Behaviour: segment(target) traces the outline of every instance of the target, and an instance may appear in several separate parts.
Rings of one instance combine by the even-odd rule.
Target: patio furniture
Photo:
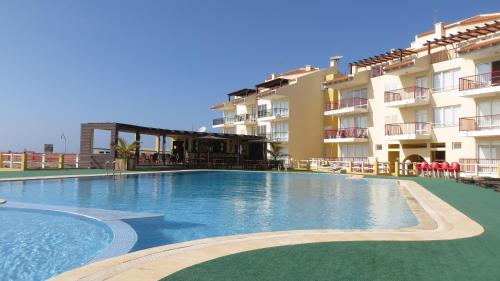
[[[438,175],[438,171],[440,168],[440,164],[437,162],[432,162],[430,169],[431,173],[432,176],[436,176],[437,173]]]
[[[458,178],[460,173],[460,164],[456,162],[452,162],[450,167],[448,168],[448,172],[453,174],[452,175],[456,178]]]
[[[440,168],[438,170],[444,177],[448,178],[449,176],[449,171],[448,173],[450,166],[450,164],[449,163],[445,161],[445,162],[440,163]]]

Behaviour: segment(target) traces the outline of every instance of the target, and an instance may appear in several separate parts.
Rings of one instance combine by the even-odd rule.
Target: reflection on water
[[[158,174],[134,176],[128,176],[114,180],[104,177],[0,183],[0,197],[13,201],[132,211],[163,213],[165,217],[159,220],[136,220],[128,222],[139,232],[139,241],[135,249],[140,249],[152,246],[214,236],[277,230],[338,228],[337,229],[396,228],[417,225],[417,220],[411,212],[394,181],[375,179],[350,180],[345,177],[323,174],[247,172],[212,172],[208,171],[172,174]]]

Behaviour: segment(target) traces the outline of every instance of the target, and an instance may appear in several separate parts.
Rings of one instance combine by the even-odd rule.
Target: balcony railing
[[[258,133],[258,136],[263,137],[264,137],[269,140],[279,142],[288,141],[288,132],[274,132],[268,133],[270,132],[264,133],[260,132],[262,133]]]
[[[495,115],[476,116],[470,117],[464,117],[459,119],[459,131],[478,131],[483,130],[500,129],[500,113]]]
[[[340,100],[327,103],[325,107],[325,111],[337,110],[345,108],[353,107],[360,108],[367,108],[368,104],[368,100],[366,98],[362,98],[354,97],[355,98],[340,99]]]
[[[384,96],[384,102],[387,103],[391,102],[404,100],[408,99],[423,100],[428,100],[430,95],[430,89],[422,87],[412,86],[414,87],[408,87],[400,89],[385,91]]]
[[[430,54],[430,60],[432,64],[449,60],[453,59],[457,57],[457,54],[455,50],[451,49],[449,50],[443,50]]]
[[[477,89],[496,86],[500,86],[500,71],[493,71],[493,72],[476,75],[471,76],[463,77],[459,79],[459,89],[460,91]]]
[[[464,158],[460,158],[459,161],[461,172],[473,174],[487,174],[498,175],[498,166],[500,163],[500,159],[486,159]]]
[[[273,108],[271,109],[263,110],[259,110],[258,113],[258,118],[271,117],[288,117],[289,113],[288,108]]]
[[[325,139],[333,139],[352,138],[368,138],[368,132],[367,128],[351,127],[347,128],[343,128],[336,130],[325,130]]]
[[[235,118],[229,117],[223,117],[221,118],[217,118],[213,120],[213,126],[227,124],[233,124],[235,120]]]
[[[405,123],[399,123],[385,124],[385,136],[411,135],[426,135],[430,134],[431,127],[430,123],[422,122],[409,122]]]
[[[256,119],[256,115],[254,114],[240,114],[235,116],[235,122],[255,121]]]

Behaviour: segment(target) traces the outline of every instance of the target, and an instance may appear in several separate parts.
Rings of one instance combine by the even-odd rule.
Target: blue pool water
[[[0,280],[41,280],[65,271],[85,264],[94,258],[97,254],[108,246],[112,239],[112,231],[105,225],[93,220],[56,212],[25,210],[2,208],[0,212]]]
[[[164,214],[163,218],[136,219],[127,221],[138,233],[139,239],[133,250],[137,250],[155,246],[208,237],[268,231],[333,228],[338,229],[373,229],[409,227],[417,224],[417,220],[409,208],[395,181],[391,180],[371,179],[351,180],[346,177],[324,174],[252,172],[217,172],[208,171],[204,172],[194,172],[129,176],[124,179],[113,180],[106,177],[0,183],[0,197],[9,201],[130,211],[135,212],[151,212]],[[6,240],[0,239],[0,245],[4,244]],[[5,261],[0,256],[0,266]],[[97,243],[103,242],[96,238]],[[0,209],[0,214],[5,210]]]

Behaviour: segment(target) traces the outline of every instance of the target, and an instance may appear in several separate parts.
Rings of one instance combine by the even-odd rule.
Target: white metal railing
[[[459,161],[461,172],[469,174],[480,175],[489,175],[498,176],[498,167],[500,163],[500,159],[481,159],[467,158],[458,159]]]
[[[1,168],[14,169],[20,169],[22,166],[22,160],[23,154],[17,153],[2,153],[2,163],[0,163],[1,167]]]

